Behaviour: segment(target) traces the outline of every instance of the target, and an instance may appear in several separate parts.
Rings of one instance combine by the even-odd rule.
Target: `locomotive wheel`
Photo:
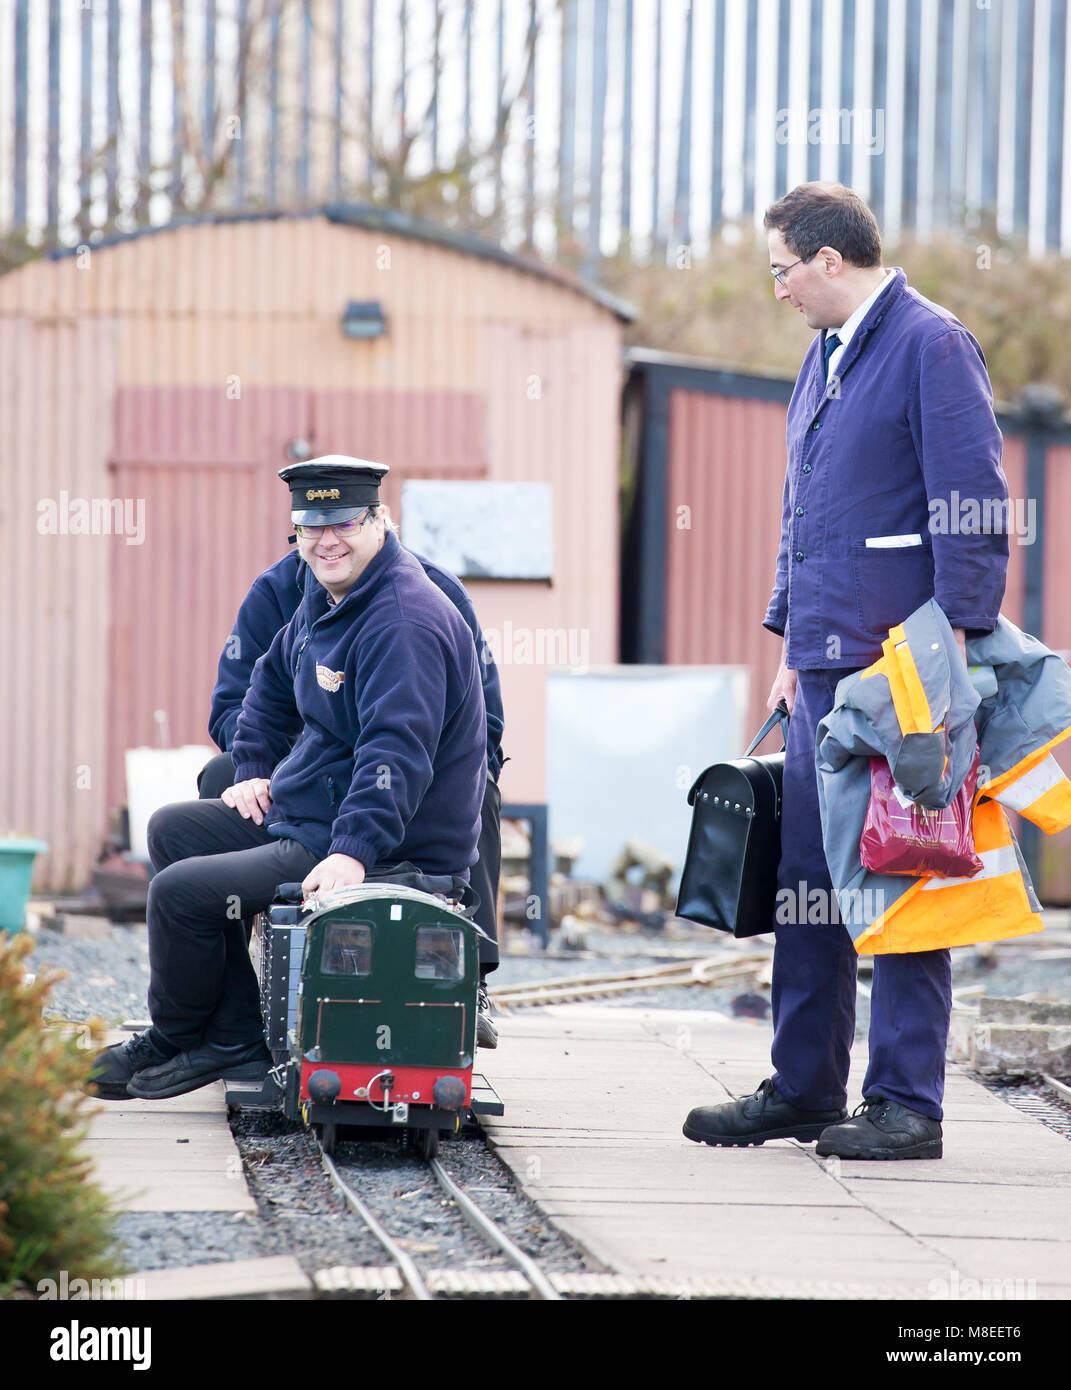
[[[320,1126],[320,1140],[321,1146],[325,1154],[332,1156],[334,1152],[337,1135],[337,1125],[333,1123],[325,1123]]]
[[[412,1131],[413,1141],[417,1153],[423,1160],[428,1161],[435,1157],[438,1151],[439,1143],[439,1132],[437,1128],[430,1128]]]

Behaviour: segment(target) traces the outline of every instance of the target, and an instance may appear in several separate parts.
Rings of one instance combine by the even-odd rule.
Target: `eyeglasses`
[[[785,278],[789,272],[801,263],[807,263],[813,259],[817,252],[812,256],[805,258],[801,258],[788,266],[776,271],[771,272],[777,283],[783,286],[785,283]]]
[[[344,538],[353,534],[365,524],[374,514],[371,508],[366,508],[364,512],[357,517],[344,521],[323,526],[299,524],[293,523],[295,533],[299,538],[316,539],[321,538],[325,530],[330,530],[336,535]]]

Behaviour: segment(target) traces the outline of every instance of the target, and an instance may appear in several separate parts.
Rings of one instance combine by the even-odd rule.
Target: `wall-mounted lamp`
[[[307,461],[313,457],[313,447],[310,441],[299,437],[290,440],[285,447],[285,455],[290,463],[298,463]]]
[[[377,301],[360,302],[352,301],[347,304],[341,319],[341,328],[344,337],[358,339],[377,338],[386,334],[386,322],[381,304]]]

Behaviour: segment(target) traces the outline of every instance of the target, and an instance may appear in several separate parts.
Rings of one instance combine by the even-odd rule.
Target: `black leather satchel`
[[[784,752],[754,758],[750,755],[777,723],[786,741],[789,713],[782,700],[751,743],[744,758],[710,766],[698,778],[688,793],[688,803],[695,808],[675,915],[744,938],[773,930],[778,868],[781,851],[780,822]]]

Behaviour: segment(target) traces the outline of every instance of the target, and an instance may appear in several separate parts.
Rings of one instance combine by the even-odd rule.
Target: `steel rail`
[[[736,962],[721,962],[719,957],[698,956],[656,966],[642,966],[611,973],[600,973],[559,977],[540,982],[541,986],[549,988],[587,984],[599,984],[609,980],[650,979],[679,974],[690,971],[697,963],[702,964],[715,961],[726,964]],[[502,985],[491,987],[489,993],[494,996],[535,987],[524,984],[512,985]]]
[[[534,1261],[509,1238],[505,1233],[453,1180],[446,1172],[438,1158],[432,1158],[428,1164],[441,1187],[457,1205],[469,1223],[487,1240],[498,1247],[512,1264],[519,1269],[542,1299],[561,1301],[561,1296],[550,1283]]]
[[[514,986],[501,986],[489,989],[488,994],[495,1006],[507,1010],[511,1007],[586,999],[661,987],[709,985],[752,974],[770,960],[769,954],[762,954],[725,961],[719,958],[705,958],[683,966],[661,967],[649,971],[636,970],[614,974],[565,978]]]
[[[1045,1084],[1065,1101],[1071,1102],[1071,1087],[1057,1079],[1045,1074],[1041,1074],[1041,1078]]]
[[[400,1270],[416,1299],[423,1301],[434,1301],[433,1296],[427,1287],[415,1264],[406,1252],[400,1248],[371,1212],[341,1177],[333,1161],[320,1147],[321,1160],[326,1172],[349,1206],[364,1222],[383,1246]]]

